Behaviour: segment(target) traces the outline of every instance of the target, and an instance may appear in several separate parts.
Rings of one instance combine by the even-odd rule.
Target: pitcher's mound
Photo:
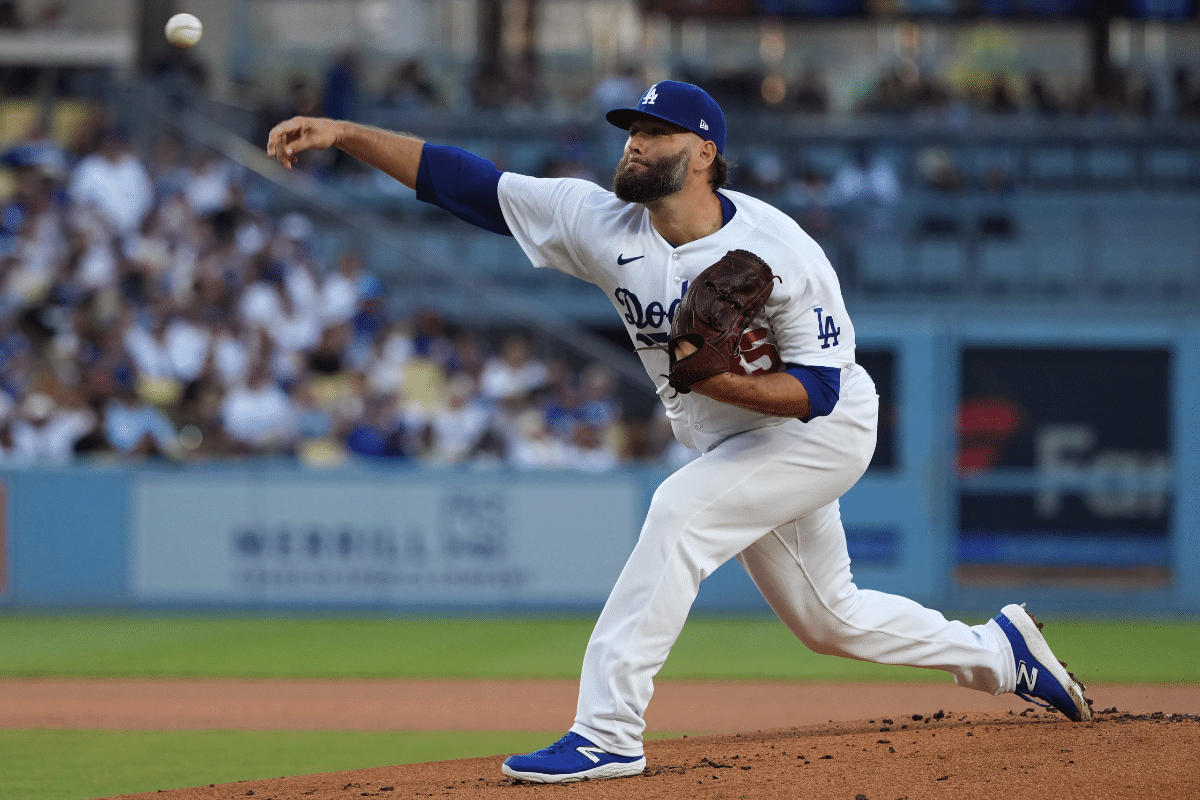
[[[884,800],[940,798],[991,800],[998,797],[1106,798],[1200,797],[1200,717],[1192,714],[1128,714],[1098,709],[1093,723],[1076,724],[1042,711],[999,714],[936,713],[764,731],[651,741],[646,744],[647,771],[640,777],[553,786],[513,782],[498,770],[504,756],[429,763],[211,786],[125,796],[142,800],[226,800],[253,797],[257,800],[349,800],[362,797],[481,800],[552,797],[675,800],[685,798],[822,798],[852,800]]]

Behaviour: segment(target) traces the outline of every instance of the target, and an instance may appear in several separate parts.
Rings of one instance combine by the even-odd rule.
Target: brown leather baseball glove
[[[688,288],[673,317],[668,347],[669,361],[669,383],[678,393],[688,393],[696,382],[716,374],[730,371],[741,357],[740,340],[747,326],[766,304],[777,277],[762,259],[747,250],[733,250],[703,271]],[[689,341],[699,349],[688,355],[676,360],[675,345],[681,341]]]

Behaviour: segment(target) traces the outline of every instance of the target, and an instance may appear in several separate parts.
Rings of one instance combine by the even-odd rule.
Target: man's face
[[[681,191],[686,183],[692,154],[688,132],[675,126],[651,120],[638,120],[631,125],[624,154],[615,171],[612,188],[617,197],[626,202],[648,204]]]

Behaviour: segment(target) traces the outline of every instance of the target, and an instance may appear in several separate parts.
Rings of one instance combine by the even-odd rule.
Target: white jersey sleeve
[[[792,260],[780,260],[771,266],[782,281],[769,300],[765,312],[782,362],[786,365],[795,365],[843,368],[855,363],[855,336],[853,326],[845,307],[836,273],[820,248],[808,238],[811,245],[798,248]]]
[[[586,211],[610,204],[605,202],[613,196],[593,183],[579,179],[543,179],[505,172],[500,179],[498,193],[503,214],[512,234],[535,267],[549,267],[595,284],[597,279],[590,273],[588,261],[580,252],[577,241],[593,223],[585,219]]]

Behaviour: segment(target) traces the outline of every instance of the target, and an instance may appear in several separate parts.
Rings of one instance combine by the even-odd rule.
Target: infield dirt
[[[995,698],[944,684],[727,683],[662,681],[647,719],[651,730],[715,732],[647,742],[647,772],[641,777],[558,786],[536,786],[508,780],[498,770],[504,755],[178,789],[123,796],[127,800],[211,800],[253,797],[258,800],[347,800],[362,797],[483,800],[548,797],[603,798],[798,798],[887,800],[931,798],[1181,798],[1200,797],[1200,685],[1142,686],[1115,684],[1090,688],[1097,720],[1077,725],[1009,696]],[[347,729],[565,730],[573,713],[575,683],[568,681],[233,681],[9,679],[0,681],[0,727]]]
[[[213,800],[253,796],[258,800],[348,800],[361,797],[404,798],[461,798],[465,800],[556,798],[639,798],[669,800],[685,798],[843,798],[847,800],[918,800],[922,798],[978,799],[1038,797],[1073,798],[1188,798],[1200,796],[1200,721],[1197,717],[1139,718],[1118,714],[1099,714],[1096,722],[1076,725],[1047,715],[995,716],[950,714],[934,722],[894,720],[892,725],[864,721],[800,728],[653,741],[646,744],[648,768],[642,777],[545,787],[514,782],[498,774],[499,758],[478,758],[230,784],[127,796],[127,800]]]

